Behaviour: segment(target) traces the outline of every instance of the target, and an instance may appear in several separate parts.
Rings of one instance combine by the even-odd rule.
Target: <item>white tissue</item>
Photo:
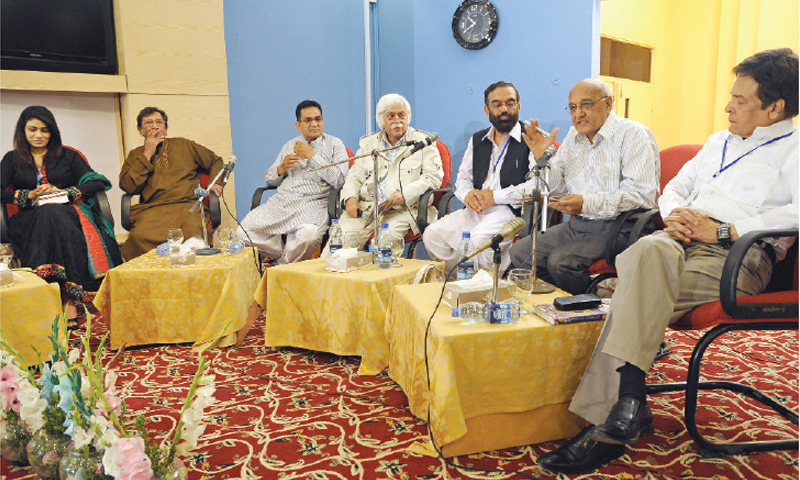
[[[452,282],[450,283],[464,289],[464,291],[473,291],[493,287],[494,280],[492,276],[485,270],[480,269],[471,279]]]
[[[330,258],[341,259],[355,258],[358,254],[358,248],[340,248],[330,255]]]

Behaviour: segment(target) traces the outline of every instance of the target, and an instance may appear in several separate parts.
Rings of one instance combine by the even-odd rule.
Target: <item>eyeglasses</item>
[[[309,125],[314,122],[320,124],[324,121],[322,116],[318,116],[316,117],[306,117],[302,119],[301,118],[301,122]]]
[[[506,103],[499,101],[493,101],[488,104],[492,107],[491,108],[496,110],[501,108],[504,104],[508,110],[513,110],[517,107],[518,103],[516,100],[509,100],[505,102]]]
[[[143,122],[142,121],[142,125],[146,127],[157,126],[164,126],[165,122],[161,119],[155,120],[150,119],[152,120],[147,120]]]
[[[565,111],[570,114],[575,113],[578,108],[582,109],[583,111],[587,111],[593,108],[595,104],[604,99],[608,97],[608,94],[593,101],[582,101],[579,105],[573,104],[569,104],[565,107]]]
[[[385,112],[384,115],[387,119],[391,121],[395,119],[396,118],[401,120],[405,120],[408,116],[407,112],[403,111],[402,111],[395,114],[394,112]]]

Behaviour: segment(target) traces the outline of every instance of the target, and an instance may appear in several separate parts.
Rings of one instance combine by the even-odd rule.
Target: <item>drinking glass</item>
[[[533,286],[533,273],[531,270],[521,269],[513,269],[509,271],[508,280],[511,282],[508,288],[511,295],[520,305],[520,314],[525,314],[529,313],[522,308],[523,302],[532,294]]]
[[[354,248],[358,249],[360,247],[360,243],[359,234],[353,230],[349,232],[345,232],[343,238],[344,248]]]
[[[403,237],[392,237],[392,267],[402,267],[400,260],[405,248],[405,242]]]
[[[167,239],[170,249],[170,253],[171,253],[179,249],[183,242],[184,238],[183,231],[179,228],[169,228],[168,231]]]
[[[0,264],[4,265],[8,267],[13,256],[13,252],[10,244],[6,243],[2,243],[0,246]]]
[[[217,229],[217,238],[223,254],[229,253],[230,249],[230,245],[233,239],[233,229],[226,227],[221,227]]]

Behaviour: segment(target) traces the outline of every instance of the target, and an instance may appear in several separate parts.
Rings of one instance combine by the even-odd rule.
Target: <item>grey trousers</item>
[[[719,299],[719,286],[722,270],[728,251],[717,245],[694,242],[686,244],[672,240],[666,232],[659,232],[642,238],[618,256],[616,262],[619,278],[619,282],[611,301],[611,307],[593,355],[570,405],[570,410],[593,424],[604,424],[611,409],[618,399],[620,377],[617,369],[628,362],[647,372],[650,368],[666,328],[696,306]],[[738,279],[737,289],[741,295],[758,294],[766,288],[772,273],[772,262],[760,246],[753,246],[748,253]]]
[[[551,227],[544,233],[537,233],[537,277],[555,285],[555,286],[572,294],[584,293],[591,281],[587,268],[604,257],[607,240],[613,233],[615,219],[603,220],[591,220],[573,217],[568,221]],[[530,268],[532,261],[532,238],[528,236],[516,242],[510,250],[511,263],[519,268]],[[627,239],[633,226],[633,222],[626,222],[619,236]]]

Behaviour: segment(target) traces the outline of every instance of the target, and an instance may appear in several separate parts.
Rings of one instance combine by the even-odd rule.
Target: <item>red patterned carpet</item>
[[[210,409],[209,425],[197,451],[189,458],[189,479],[506,479],[527,478],[514,470],[545,479],[562,478],[548,473],[536,465],[536,457],[564,443],[555,442],[453,458],[455,464],[485,469],[503,469],[507,473],[484,473],[456,469],[443,461],[405,452],[410,443],[427,440],[427,426],[409,413],[404,393],[385,373],[375,376],[356,376],[357,359],[295,349],[275,349],[263,347],[263,314],[241,346],[210,352],[211,372],[216,375],[217,401]],[[594,474],[571,478],[612,479],[798,479],[798,451],[782,452],[703,459],[683,426],[683,394],[669,393],[649,397],[655,417],[656,433],[627,449],[625,455]],[[196,357],[188,345],[139,348],[126,351],[110,367],[119,373],[119,384],[132,415],[146,414],[153,428],[165,431],[175,426],[179,406],[194,373]],[[703,376],[720,373],[731,379],[754,384],[797,412],[798,406],[798,333],[766,333],[755,335],[738,333],[721,347],[713,347]],[[722,439],[753,437],[760,440],[794,437],[796,428],[752,402],[723,394],[703,393],[698,415],[702,431]],[[696,333],[668,332],[672,354],[660,361],[647,378],[650,383],[683,380],[692,344],[700,337]],[[2,478],[36,478],[30,469],[12,468],[3,460]]]

